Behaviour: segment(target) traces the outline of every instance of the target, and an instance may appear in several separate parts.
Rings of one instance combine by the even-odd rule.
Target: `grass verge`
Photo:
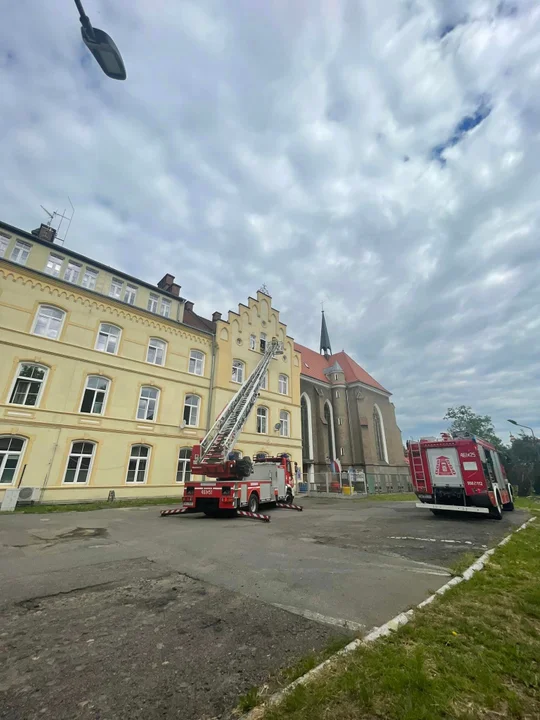
[[[70,512],[84,512],[96,510],[159,505],[176,504],[181,505],[183,500],[179,497],[174,498],[154,498],[130,500],[116,500],[113,502],[94,502],[71,504],[41,504],[17,507],[15,513],[33,513],[40,514]]]
[[[460,720],[511,718],[540,718],[540,548],[540,520],[531,526],[514,536],[510,543],[498,549],[485,570],[459,585],[417,614],[409,624],[390,636],[339,659],[309,684],[297,687],[277,706],[268,708],[264,716],[265,720],[321,720],[325,719],[342,720],[384,718],[390,720],[431,720],[454,718]]]

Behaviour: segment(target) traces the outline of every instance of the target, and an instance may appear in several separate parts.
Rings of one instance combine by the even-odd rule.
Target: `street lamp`
[[[518,423],[515,420],[509,419],[507,421],[512,424],[514,425],[528,429],[531,433],[534,440],[536,441],[536,438],[533,430],[531,427],[523,425]]]
[[[104,73],[110,78],[120,80],[125,80],[127,76],[122,57],[117,47],[111,37],[103,31],[92,27],[89,17],[85,13],[81,0],[74,0],[80,16],[82,39],[97,61]]]

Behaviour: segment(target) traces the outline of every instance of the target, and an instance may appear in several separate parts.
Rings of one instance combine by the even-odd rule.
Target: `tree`
[[[448,408],[443,420],[452,420],[451,424],[448,429],[451,433],[462,432],[468,432],[481,438],[489,442],[501,451],[506,450],[500,438],[496,435],[491,417],[487,415],[482,416],[475,413],[470,406],[460,405],[462,406],[452,407]]]
[[[518,438],[511,436],[511,445],[508,451],[508,458],[505,464],[509,480],[518,490],[519,496],[528,496],[533,490],[536,494],[540,493],[540,448],[536,439],[522,432]]]

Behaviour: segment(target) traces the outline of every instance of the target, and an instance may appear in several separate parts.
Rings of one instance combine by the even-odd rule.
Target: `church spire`
[[[329,358],[332,353],[330,342],[329,335],[326,323],[324,310],[322,310],[322,322],[321,326],[320,347],[320,353],[324,354],[325,358]]]

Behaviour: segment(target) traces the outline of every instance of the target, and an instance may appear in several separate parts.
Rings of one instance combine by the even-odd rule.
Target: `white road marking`
[[[419,537],[409,536],[388,536],[388,539],[404,540],[408,540],[437,543],[438,542],[450,544],[463,544],[472,546],[476,544],[472,541],[465,540],[445,539],[439,539]],[[487,545],[483,544],[479,544],[477,547],[487,548]]]
[[[326,616],[317,612],[278,603],[272,603],[273,606],[311,620],[325,624],[336,626],[343,627],[354,632],[361,632],[365,630],[365,625],[347,619],[337,618]]]

